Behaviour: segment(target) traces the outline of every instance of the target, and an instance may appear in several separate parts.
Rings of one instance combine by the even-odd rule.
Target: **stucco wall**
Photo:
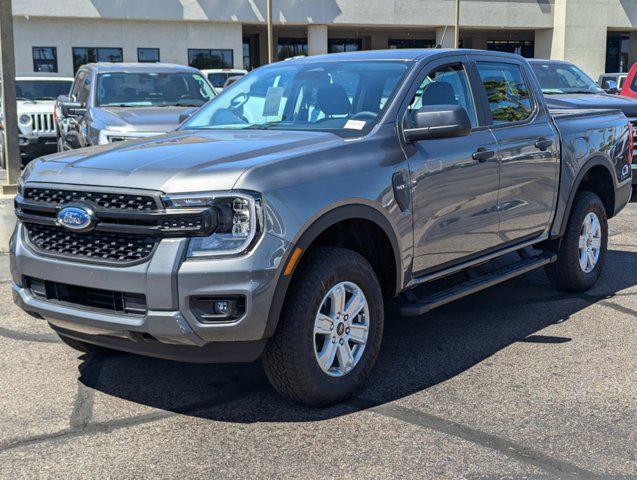
[[[201,22],[140,21],[118,20],[76,19],[18,17],[14,18],[14,28],[16,59],[16,72],[23,73],[33,72],[32,46],[57,46],[59,74],[73,76],[72,47],[123,47],[124,61],[137,62],[137,47],[160,47],[161,62],[188,64],[187,48],[221,48],[233,50],[234,63],[237,68],[243,68],[242,53],[242,28],[240,24]]]

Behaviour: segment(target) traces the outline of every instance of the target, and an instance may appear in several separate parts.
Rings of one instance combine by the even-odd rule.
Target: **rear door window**
[[[479,75],[485,88],[494,125],[524,121],[530,117],[534,109],[528,86],[518,65],[509,63],[491,62],[476,62]]]

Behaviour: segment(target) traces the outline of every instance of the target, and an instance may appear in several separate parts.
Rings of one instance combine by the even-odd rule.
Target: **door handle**
[[[553,140],[551,139],[547,139],[543,137],[541,137],[534,143],[535,147],[542,151],[545,151],[553,145]]]
[[[495,153],[493,150],[490,150],[485,147],[481,147],[477,149],[477,151],[472,154],[472,158],[480,162],[484,162],[493,157],[494,157]]]

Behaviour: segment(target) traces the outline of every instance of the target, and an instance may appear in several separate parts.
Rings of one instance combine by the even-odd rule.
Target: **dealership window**
[[[33,66],[34,72],[58,72],[57,57],[57,51],[56,47],[32,47]]]
[[[334,38],[328,40],[328,53],[340,53],[345,52],[358,51],[362,50],[362,39],[338,39]]]
[[[188,61],[190,66],[195,68],[202,69],[229,68],[233,68],[234,64],[233,57],[233,49],[188,49]]]
[[[159,48],[138,48],[137,50],[138,58],[138,62],[145,63],[155,63],[160,61],[160,53]]]
[[[534,41],[530,40],[489,40],[487,43],[487,50],[498,51],[512,53],[528,58],[534,58]]]
[[[605,71],[610,73],[627,72],[630,67],[628,62],[629,48],[629,36],[626,34],[609,32],[607,37],[606,58]]]
[[[104,62],[121,63],[123,60],[122,48],[83,47],[73,47],[72,50],[73,55],[74,73],[78,70],[80,66],[88,63],[99,62]]]
[[[278,39],[277,50],[277,56],[278,60],[283,60],[287,58],[298,56],[308,56],[308,48],[307,39],[303,38],[280,38]]]
[[[389,49],[421,48],[431,48],[435,47],[435,39],[389,39],[388,42]]]

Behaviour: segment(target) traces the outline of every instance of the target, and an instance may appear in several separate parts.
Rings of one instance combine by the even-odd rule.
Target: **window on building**
[[[188,61],[190,66],[195,68],[202,69],[229,68],[234,68],[233,53],[233,49],[188,49]]]
[[[435,47],[435,39],[389,39],[388,42],[389,49],[421,48],[431,48]]]
[[[606,58],[605,71],[610,73],[625,72],[629,71],[630,65],[628,64],[629,44],[629,36],[625,34],[609,32],[607,37]]]
[[[155,63],[160,61],[160,53],[159,48],[138,48],[137,50],[138,62],[145,63]]]
[[[79,68],[79,67],[85,64],[95,62],[104,62],[121,63],[123,60],[122,48],[118,48],[80,47],[73,47],[72,50],[73,55],[74,71],[75,73]]]
[[[33,66],[34,72],[58,72],[57,57],[57,51],[56,47],[32,47]]]
[[[277,49],[277,56],[278,60],[283,60],[287,58],[298,56],[308,56],[308,48],[307,39],[303,38],[284,38],[280,37],[278,40]]]
[[[514,64],[494,62],[477,62],[478,72],[485,88],[489,103],[493,122],[496,125],[505,123],[523,121],[531,115],[533,108],[528,87],[523,77],[519,66]]]
[[[362,39],[338,39],[334,38],[328,40],[328,53],[337,53],[354,51],[358,51],[362,50]]]
[[[489,40],[487,43],[487,50],[498,51],[517,54],[527,58],[534,58],[534,40]]]

